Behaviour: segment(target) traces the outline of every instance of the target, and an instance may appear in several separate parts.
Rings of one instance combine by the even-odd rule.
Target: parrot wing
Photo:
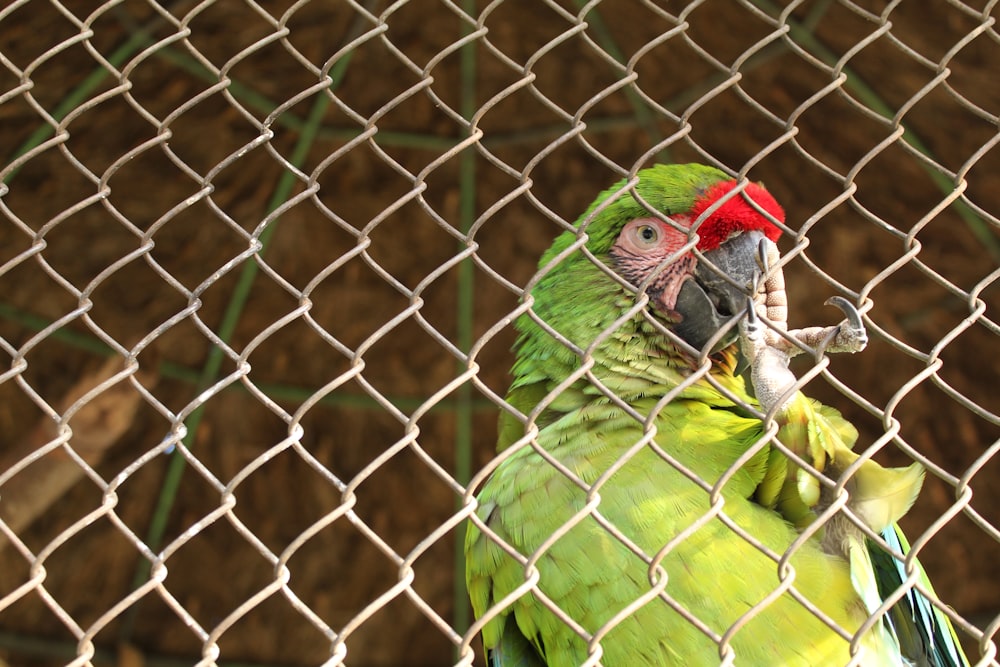
[[[888,644],[896,644],[904,664],[919,667],[969,667],[949,618],[916,587],[910,587],[902,598],[889,609],[878,629],[886,638]],[[870,459],[856,467],[845,487],[850,493],[849,508],[874,532],[880,534],[890,548],[905,557],[910,547],[896,522],[913,504],[922,485],[925,469],[916,463],[904,468],[885,468]],[[794,398],[783,416],[777,439],[816,468],[835,480],[861,457],[850,449],[857,437],[857,430],[835,410],[799,394]],[[844,518],[835,518],[828,527],[828,550],[843,549],[851,567],[851,579],[869,614],[875,614],[886,599],[904,585],[908,578],[905,565]],[[815,518],[816,508],[831,501],[822,499],[823,491],[818,479],[792,462],[776,447],[771,453],[768,474],[757,490],[757,501],[777,510],[801,529]],[[935,595],[929,580],[919,562],[912,559],[922,591]]]
[[[899,641],[902,653],[911,658],[918,667],[968,667],[968,663],[951,622],[944,612],[932,604],[926,596],[916,587],[911,587],[907,592],[888,612],[887,620]],[[869,540],[867,544],[880,596],[883,600],[900,588],[908,578],[904,563],[889,554],[873,541]],[[881,536],[891,548],[905,556],[911,549],[898,525],[893,524],[882,531]],[[916,571],[918,584],[931,595],[936,595],[926,574],[917,560],[913,559],[912,564]]]
[[[523,446],[500,465],[479,496],[478,520],[469,527],[466,543],[468,589],[477,618],[496,606],[503,608],[481,630],[491,667],[571,667],[588,659],[588,642],[546,608],[554,604],[587,632],[600,635],[601,664],[611,667],[646,667],[688,664],[713,664],[720,657],[717,643],[662,600],[653,598],[609,626],[612,617],[650,593],[651,582],[663,579],[634,550],[653,555],[676,539],[659,561],[667,580],[665,595],[720,634],[738,622],[745,626],[727,641],[746,665],[780,664],[807,667],[848,663],[848,644],[789,593],[765,603],[780,584],[778,564],[720,520],[704,517],[710,510],[709,494],[645,445],[622,464],[619,456],[644,438],[642,426],[613,406],[590,403],[553,421],[538,434],[538,443],[589,486],[611,468],[616,472],[599,490],[600,504],[588,512],[587,492],[542,458],[533,447]],[[702,480],[715,481],[763,436],[759,419],[721,408],[720,396],[702,401],[708,389],[692,389],[697,401],[683,396],[660,409],[655,440]],[[798,547],[788,562],[795,571],[795,589],[843,628],[857,628],[865,618],[843,558],[823,552],[817,539]],[[781,554],[797,539],[797,532],[777,511],[765,509],[753,500],[754,490],[766,474],[768,452],[765,447],[729,474],[723,488],[725,520],[748,532],[774,553]],[[864,667],[902,667],[897,648],[872,632],[860,644]],[[538,584],[530,586],[529,558],[538,572]],[[653,411],[654,401],[637,401],[639,412]]]
[[[498,644],[487,652],[489,667],[548,667],[536,649],[517,627],[515,619],[511,616],[506,619]]]

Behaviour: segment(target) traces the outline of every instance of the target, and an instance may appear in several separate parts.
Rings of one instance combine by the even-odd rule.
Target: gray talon
[[[849,301],[843,297],[839,296],[835,296],[825,300],[825,305],[830,305],[839,309],[845,316],[852,328],[858,330],[864,330],[864,326],[860,314],[854,305]]]
[[[842,326],[838,328],[837,340],[840,347],[853,351],[859,351],[867,345],[868,340],[866,330],[860,314],[856,307],[848,300],[839,296],[835,296],[828,299],[824,304],[834,306],[842,312],[847,320],[848,326],[846,330]]]
[[[755,304],[752,298],[747,297],[746,310],[746,318],[745,331],[747,338],[754,341],[759,340],[761,333],[761,325],[756,311]]]
[[[769,268],[768,257],[768,247],[766,239],[762,239],[758,245],[758,251],[757,262],[765,276],[768,272]]]

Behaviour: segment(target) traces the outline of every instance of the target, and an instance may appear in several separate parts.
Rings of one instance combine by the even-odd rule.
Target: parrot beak
[[[710,354],[716,352],[735,342],[738,336],[737,319],[745,313],[748,296],[755,296],[763,271],[759,259],[760,244],[767,239],[760,231],[750,231],[734,236],[713,250],[703,253],[705,261],[699,261],[693,275],[686,280],[679,291],[675,309],[684,318],[673,326],[673,331],[694,348],[703,349],[711,342]]]

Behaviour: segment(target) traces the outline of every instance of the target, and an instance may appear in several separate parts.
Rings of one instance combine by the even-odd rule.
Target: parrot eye
[[[663,259],[670,252],[678,249],[686,242],[686,238],[680,232],[673,234],[674,230],[665,223],[653,218],[638,218],[629,221],[619,234],[612,253],[621,253],[636,256],[650,257],[658,261]]]
[[[660,229],[656,225],[645,222],[639,222],[626,231],[634,244],[639,249],[647,250],[655,247],[659,244],[661,233]]]

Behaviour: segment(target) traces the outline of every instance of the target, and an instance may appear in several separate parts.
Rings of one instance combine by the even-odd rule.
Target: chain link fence
[[[993,637],[1000,623],[1000,403],[1000,328],[991,307],[1000,298],[1000,84],[996,1],[550,0],[297,0],[14,0],[0,10],[0,661],[10,665],[481,665],[470,653],[461,546],[473,474],[491,460],[514,336],[510,320],[544,250],[608,184],[652,162],[705,162],[763,181],[785,207],[796,236],[785,240],[791,325],[831,321],[821,302],[833,292],[871,300],[869,350],[835,360],[805,391],[844,412],[886,464],[925,463],[930,474],[905,525],[975,664],[996,664]]]

